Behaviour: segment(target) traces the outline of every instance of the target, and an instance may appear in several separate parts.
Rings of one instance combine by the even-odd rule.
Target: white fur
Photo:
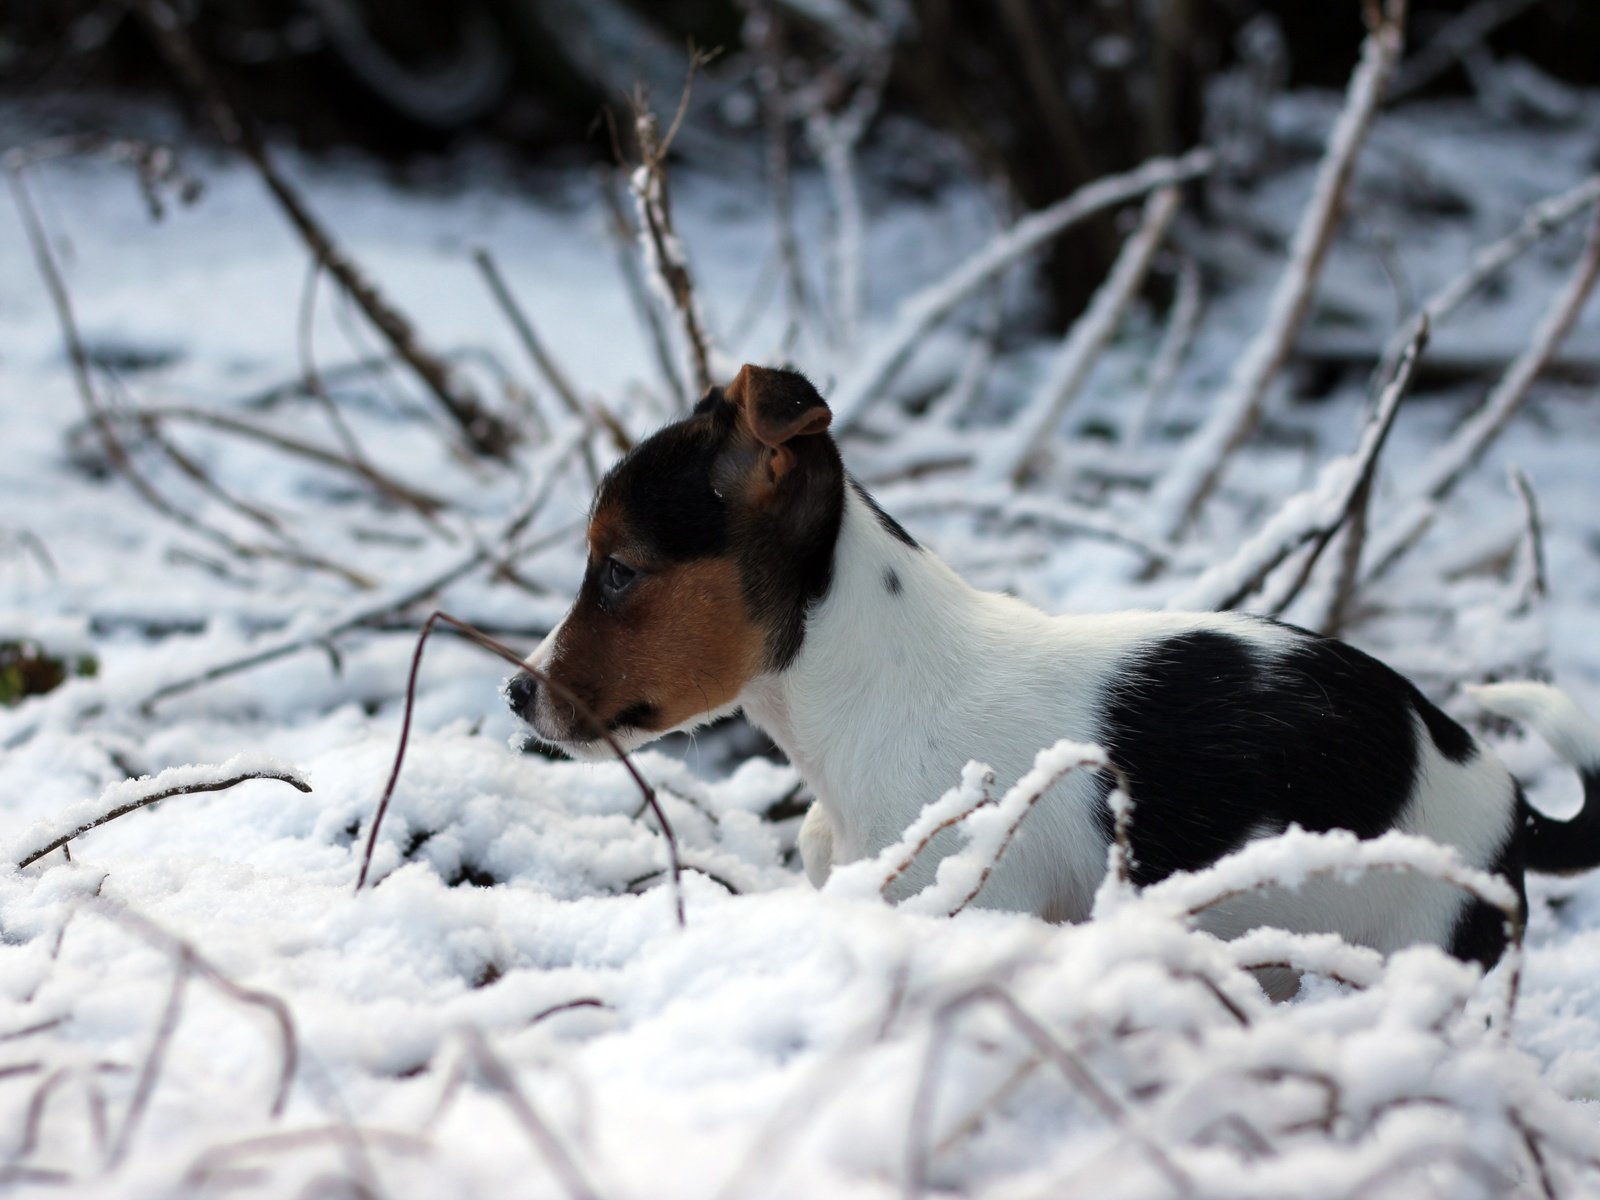
[[[1052,618],[1012,598],[975,591],[931,553],[904,545],[890,534],[849,487],[830,591],[809,617],[802,649],[788,669],[753,680],[739,699],[747,714],[790,756],[818,798],[801,831],[801,853],[813,883],[826,878],[830,866],[870,856],[894,840],[929,802],[955,783],[968,759],[992,764],[1002,790],[1028,769],[1037,751],[1063,737],[1094,742],[1100,731],[1098,704],[1128,653],[1147,641],[1202,627],[1239,636],[1268,659],[1297,635],[1231,614],[1127,613]],[[1334,931],[1383,951],[1418,941],[1447,942],[1462,905],[1460,894],[1430,881],[1399,875],[1366,879],[1356,886],[1317,881],[1296,892],[1262,892],[1219,907],[1208,915],[1207,926],[1226,937],[1264,923],[1300,931]],[[1071,921],[1086,918],[1106,861],[1104,837],[1095,817],[1096,783],[1083,774],[1066,779],[1029,815],[977,903]],[[1505,837],[1514,814],[1510,777],[1486,749],[1463,766],[1442,757],[1418,720],[1419,779],[1398,826],[1458,847],[1470,862],[1487,866]],[[957,843],[947,832],[918,860],[903,882],[911,891],[930,882],[939,858]],[[888,568],[899,578],[898,595],[884,585]]]
[[[1466,688],[1468,695],[1486,710],[1522,723],[1537,732],[1564,760],[1581,769],[1590,770],[1600,769],[1600,727],[1568,695],[1548,685],[1530,682],[1505,682]]]

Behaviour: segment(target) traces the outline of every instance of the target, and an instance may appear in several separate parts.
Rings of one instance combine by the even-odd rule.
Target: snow
[[[296,538],[379,581],[371,592],[276,561],[230,561],[95,473],[57,329],[18,222],[0,218],[0,635],[98,659],[99,672],[0,713],[0,843],[14,848],[178,778],[269,766],[313,783],[310,794],[272,781],[172,798],[96,827],[28,869],[0,868],[0,1181],[15,1196],[282,1195],[707,1197],[927,1196],[1260,1197],[1600,1195],[1600,878],[1535,879],[1526,948],[1488,978],[1428,947],[1378,958],[1330,939],[1262,930],[1229,944],[1192,929],[1187,911],[1223,890],[1369,867],[1443,872],[1504,901],[1503,888],[1423,843],[1295,833],[1142,893],[1107,886],[1092,922],[1066,928],[963,904],[1029,804],[1021,783],[947,832],[968,841],[923,896],[886,904],[883,881],[931,830],[985,798],[982,767],[969,767],[894,850],[810,889],[793,858],[798,819],[766,817],[800,781],[723,730],[636,756],[681,844],[687,925],[676,926],[664,840],[620,766],[558,763],[506,748],[517,728],[496,694],[506,665],[448,637],[429,647],[412,744],[365,890],[352,887],[376,797],[391,763],[416,626],[437,605],[530,649],[578,585],[588,493],[563,407],[509,371],[521,349],[470,264],[484,243],[581,394],[601,396],[639,433],[678,405],[661,391],[583,176],[528,175],[468,154],[431,186],[404,186],[362,160],[285,163],[329,226],[424,333],[508,411],[518,382],[551,429],[504,472],[461,460],[406,377],[334,371],[373,346],[327,287],[313,317],[322,376],[377,466],[449,499],[445,535],[320,466],[198,425],[168,430],[221,482],[278,515]],[[947,473],[903,474],[876,492],[919,538],[982,580],[1058,611],[1161,605],[1242,546],[1360,436],[1363,382],[1344,379],[1322,403],[1277,401],[1186,542],[1140,548],[1148,493],[1103,479],[1163,469],[1240,361],[1282,262],[1218,234],[1184,249],[1222,278],[1138,460],[1084,430],[1128,421],[1162,331],[1135,311],[1104,352],[1033,491]],[[1352,635],[1465,720],[1476,712],[1457,688],[1543,667],[1590,712],[1600,711],[1600,545],[1593,375],[1546,378],[1377,591]],[[152,227],[126,175],[99,162],[51,163],[34,181],[91,349],[162,348],[167,362],[117,368],[129,402],[196,404],[338,446],[313,402],[247,402],[294,374],[305,256],[246,170],[191,151],[207,197]],[[846,460],[870,485],[917,450],[978,453],[1045,378],[1056,344],[1011,333],[969,406],[930,433],[896,403],[955,378],[977,341],[955,321],[923,335],[1045,234],[1035,217],[995,241],[974,188],[912,205],[864,178],[863,277],[873,281],[854,359],[794,354],[849,414],[905,439],[847,441]],[[1590,145],[1572,130],[1508,131],[1459,106],[1408,106],[1379,120],[1351,188],[1362,221],[1390,224],[1419,295],[1431,294],[1519,221],[1530,203],[1579,185]],[[771,250],[772,220],[750,180],[675,175],[674,214],[709,327],[727,331]],[[1578,229],[1534,249],[1438,328],[1434,351],[1475,344],[1517,352],[1576,261]],[[1380,529],[1485,389],[1446,378],[1407,400],[1379,462],[1373,514]],[[1353,233],[1334,242],[1320,294],[1341,304],[1337,328],[1380,352],[1394,329],[1393,299],[1367,244]],[[1506,594],[1523,521],[1503,473],[1515,461],[1539,490],[1551,592],[1531,607]],[[1577,781],[1542,742],[1496,728],[1489,735],[1541,808],[1570,812]],[[1263,182],[1248,200],[1256,228],[1289,236],[1314,182],[1309,165]],[[1471,215],[1412,214],[1399,180],[1470,184]],[[228,530],[240,519],[142,448],[140,462],[192,511]],[[140,709],[160,686],[287,643],[298,650]],[[1272,126],[1326,138],[1338,101],[1287,97]],[[1244,966],[1287,961],[1309,972],[1296,1000],[1272,1005]],[[821,180],[797,178],[802,238],[820,246],[828,205]],[[486,555],[526,513],[516,568],[538,592],[496,578]],[[273,1115],[285,1046],[273,1015],[254,996],[286,1006],[296,1050],[283,1112]],[[760,361],[784,334],[770,311],[727,353]],[[1576,363],[1600,345],[1594,304],[1565,341]],[[1041,779],[1090,754],[1041,746]],[[1134,200],[1171,172],[1115,191]]]

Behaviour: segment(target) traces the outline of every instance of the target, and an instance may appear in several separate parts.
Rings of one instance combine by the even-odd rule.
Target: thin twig
[[[122,0],[136,12],[161,54],[183,85],[196,97],[222,143],[241,153],[253,167],[314,256],[356,304],[397,355],[412,368],[428,392],[449,415],[474,451],[495,458],[506,459],[517,438],[515,429],[486,409],[445,362],[422,346],[410,321],[393,307],[344,252],[275,165],[262,139],[228,100],[220,84],[191,39],[181,18],[165,0]]]
[[[422,625],[410,668],[401,731],[391,772],[377,803],[355,888],[359,893],[367,880],[380,828],[395,790],[403,764],[410,733],[418,678],[423,652],[431,632],[441,622],[469,641],[499,656],[559,696],[597,737],[608,746],[632,779],[659,824],[669,853],[677,923],[680,927],[686,925],[682,884],[682,867],[676,836],[652,788],[612,733],[583,700],[563,684],[529,665],[514,651],[447,613],[435,610]]]
[[[479,1029],[468,1026],[461,1031],[461,1036],[484,1082],[503,1097],[508,1107],[531,1141],[561,1181],[569,1194],[579,1200],[599,1200],[599,1194],[583,1173],[572,1155],[518,1085],[510,1069],[494,1051]]]
[[[1150,499],[1155,528],[1166,538],[1176,538],[1188,527],[1221,478],[1230,459],[1259,423],[1270,388],[1310,311],[1318,278],[1335,234],[1356,161],[1378,109],[1387,80],[1402,51],[1407,0],[1389,0],[1381,20],[1363,42],[1360,65],[1351,77],[1345,104],[1331,132],[1311,197],[1295,233],[1288,261],[1271,298],[1263,327],[1240,358],[1206,422],[1183,449]]]
[[[680,398],[689,402],[712,387],[710,339],[683,247],[672,220],[667,171],[667,154],[684,117],[696,73],[711,57],[693,49],[676,113],[665,134],[660,133],[658,121],[642,90],[633,97],[634,128],[642,163],[631,173],[629,181],[643,238],[642,243],[647,266],[677,315],[688,354],[694,396]]]
[[[1124,243],[1109,274],[1051,362],[1039,387],[1012,423],[995,466],[1017,485],[1023,484],[1041,458],[1046,455],[1062,417],[1090,379],[1099,360],[1144,281],[1182,201],[1180,189],[1168,185],[1148,196],[1138,225]]]
[[[858,424],[870,405],[878,401],[928,332],[980,286],[1030,252],[1087,219],[1161,187],[1184,183],[1208,173],[1215,164],[1211,151],[1198,148],[1179,158],[1155,158],[1129,172],[1105,177],[1082,187],[1067,197],[1016,222],[940,280],[903,301],[892,327],[876,341],[859,366],[843,380],[830,399],[834,430],[846,432]]]
[[[512,553],[527,553],[538,547],[538,543],[516,549],[515,543],[531,520],[541,511],[552,494],[564,460],[557,458],[538,491],[500,532],[497,542],[513,549],[502,552],[489,543],[481,543],[443,569],[410,586],[403,587],[360,606],[310,634],[289,636],[243,655],[210,665],[196,673],[162,685],[145,696],[137,705],[140,712],[148,716],[159,703],[221,679],[311,649],[322,648],[354,630],[391,619],[482,566],[511,558]],[[563,529],[550,536],[552,540],[569,536],[569,530]]]
[[[1450,280],[1428,297],[1421,307],[1435,331],[1490,280],[1536,244],[1559,230],[1587,208],[1600,202],[1600,174],[1566,191],[1545,198],[1528,209],[1516,229],[1476,251],[1467,270]],[[1379,379],[1392,378],[1396,363],[1408,339],[1408,327],[1401,326],[1385,347],[1376,373]]]
[[[173,797],[226,790],[250,780],[274,780],[287,783],[302,793],[311,793],[311,786],[302,779],[292,774],[267,771],[245,771],[220,779],[162,788],[121,804],[88,821],[80,823],[70,831],[55,837],[41,848],[26,853],[17,863],[18,869],[25,868],[85,833],[129,813]],[[113,785],[115,791],[126,790],[126,782]],[[159,775],[152,782],[159,782]]]
[[[1523,404],[1541,373],[1553,358],[1580,315],[1600,273],[1600,207],[1596,208],[1583,252],[1571,277],[1545,310],[1529,344],[1511,365],[1474,415],[1464,422],[1420,473],[1423,480],[1411,505],[1386,529],[1364,581],[1370,583],[1383,576],[1430,528],[1442,503],[1468,473],[1476,465]]]
[[[1137,450],[1147,437],[1152,421],[1169,396],[1200,324],[1203,295],[1199,268],[1192,256],[1184,254],[1178,266],[1176,292],[1168,314],[1166,326],[1150,370],[1148,386],[1123,435],[1124,449]]]
[[[1354,453],[1328,465],[1310,489],[1287,500],[1261,530],[1244,543],[1230,559],[1213,567],[1172,599],[1169,608],[1226,611],[1234,609],[1263,586],[1269,575],[1293,553],[1310,543],[1295,581],[1274,609],[1279,613],[1299,594],[1324,550],[1341,528],[1345,527],[1370,490],[1378,460],[1428,339],[1429,329],[1425,316],[1419,319],[1396,374],[1384,391]]]

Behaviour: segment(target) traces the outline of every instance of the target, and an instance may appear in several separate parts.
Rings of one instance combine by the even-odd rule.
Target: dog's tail
[[[1530,870],[1566,875],[1600,866],[1600,727],[1567,694],[1551,686],[1528,682],[1509,682],[1467,688],[1468,694],[1486,710],[1523,723],[1541,736],[1564,759],[1579,770],[1584,786],[1584,804],[1579,813],[1566,821],[1549,818],[1527,806],[1527,839],[1525,845],[1525,864]]]

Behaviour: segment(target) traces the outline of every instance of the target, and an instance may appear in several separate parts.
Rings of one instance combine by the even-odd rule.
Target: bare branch
[[[1320,272],[1335,235],[1356,161],[1372,123],[1389,76],[1401,52],[1407,0],[1389,0],[1383,18],[1364,40],[1360,63],[1349,84],[1345,105],[1332,129],[1312,194],[1293,239],[1289,260],[1271,298],[1262,328],[1240,358],[1206,422],[1183,449],[1150,499],[1155,528],[1166,538],[1176,538],[1188,527],[1220,479],[1233,453],[1253,432],[1261,416],[1269,390],[1309,312]]]
[[[1047,453],[1063,415],[1091,378],[1095,367],[1144,281],[1181,203],[1181,191],[1172,185],[1152,193],[1146,201],[1139,225],[1124,243],[1110,273],[1053,358],[1038,389],[1012,421],[995,461],[996,470],[1009,476],[1014,484],[1021,485]]]
[[[673,224],[668,186],[667,153],[686,111],[696,72],[709,58],[699,52],[693,52],[676,114],[665,135],[660,133],[657,119],[642,91],[633,100],[634,129],[642,162],[630,174],[629,185],[634,197],[645,261],[659,288],[677,314],[688,355],[694,395],[680,398],[688,403],[712,387],[710,339],[696,293],[683,244]]]
[[[1375,561],[1365,577],[1368,583],[1382,577],[1429,530],[1441,504],[1477,463],[1521,407],[1539,376],[1553,357],[1578,319],[1600,273],[1600,208],[1596,209],[1587,242],[1572,276],[1543,313],[1529,345],[1510,366],[1477,412],[1459,427],[1449,441],[1420,472],[1423,482],[1416,490],[1416,498],[1387,528],[1375,551]]]
[[[10,848],[10,854],[17,855],[17,868],[25,868],[86,832],[134,811],[176,796],[226,790],[246,781],[263,779],[283,782],[306,794],[311,791],[311,786],[297,775],[270,769],[231,769],[240,758],[207,770],[214,772],[210,778],[191,779],[199,769],[191,766],[174,768],[143,779],[118,782],[107,789],[93,806],[103,810],[91,818],[71,817],[72,827],[65,832],[52,832],[51,823],[39,823]],[[67,809],[74,814],[87,806],[79,804]]]
[[[1152,159],[1130,172],[1108,176],[1080,188],[1071,195],[1016,222],[946,276],[903,302],[893,325],[874,344],[863,360],[841,383],[830,400],[835,429],[845,433],[857,425],[868,408],[880,398],[926,334],[981,285],[1041,245],[1092,216],[1135,199],[1155,189],[1187,182],[1211,171],[1215,159],[1209,150],[1196,149],[1181,157]]]
[[[1200,271],[1192,256],[1183,255],[1178,269],[1176,291],[1167,320],[1167,324],[1150,370],[1148,387],[1123,436],[1124,448],[1131,450],[1139,448],[1146,438],[1155,415],[1165,403],[1170,394],[1199,327],[1203,300]]]
[[[220,85],[189,36],[180,17],[165,0],[124,0],[137,13],[160,53],[185,87],[197,97],[209,121],[223,143],[245,155],[318,262],[326,269],[398,355],[411,367],[428,391],[453,420],[474,451],[504,460],[517,440],[516,430],[484,407],[444,361],[422,346],[410,321],[392,306],[336,243],[274,163],[263,141],[229,102]]]
[[[1230,560],[1210,569],[1170,601],[1169,608],[1227,611],[1237,607],[1262,586],[1271,572],[1302,546],[1311,544],[1294,582],[1274,608],[1281,613],[1303,588],[1319,558],[1340,528],[1345,528],[1370,493],[1378,459],[1428,338],[1429,330],[1425,316],[1417,324],[1394,379],[1386,387],[1354,453],[1326,464],[1313,487],[1287,500],[1259,532],[1245,542]]]

